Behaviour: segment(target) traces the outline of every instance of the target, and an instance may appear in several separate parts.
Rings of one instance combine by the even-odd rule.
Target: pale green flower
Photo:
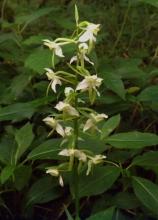
[[[73,116],[77,116],[78,117],[79,116],[79,112],[73,107],[69,104],[61,101],[54,107],[59,111],[61,111],[66,115]]]
[[[50,82],[52,90],[56,93],[56,85],[62,85],[62,83],[60,79],[61,79],[52,69],[46,68],[45,67],[47,78],[48,76],[48,80],[51,80],[51,84]]]
[[[74,89],[70,87],[65,87],[65,88],[64,92],[66,97],[68,97],[73,91],[74,93]]]
[[[79,161],[86,162],[87,158],[86,154],[82,151],[77,149],[64,149],[60,152],[59,153],[60,156],[73,157],[71,156],[78,158]]]
[[[60,44],[53,41],[51,41],[47,39],[44,39],[46,40],[42,40],[44,41],[44,45],[48,47],[49,49],[53,51],[56,56],[60,57],[64,57],[62,50],[62,47],[61,49]]]
[[[72,127],[65,127],[65,136],[67,136],[67,137],[72,135],[73,129]]]
[[[52,128],[54,129],[52,130],[56,130],[57,133],[64,137],[65,135],[65,133],[63,127],[59,124],[58,120],[57,120],[52,117],[47,117],[42,120],[46,123],[46,124]]]
[[[72,63],[77,61],[79,57],[80,60],[83,59],[88,62],[92,65],[94,65],[94,63],[90,61],[90,59],[85,55],[88,51],[88,45],[86,43],[83,43],[79,44],[79,51],[78,56],[73,56],[70,61],[70,64],[72,64]]]
[[[89,155],[89,159],[90,158],[88,162],[88,168],[86,174],[87,175],[89,175],[90,171],[91,172],[93,164],[94,165],[96,165],[103,162],[104,160],[105,158],[106,160],[106,156],[102,155],[95,155],[94,157],[90,157]]]
[[[55,168],[49,168],[46,172],[46,173],[52,175],[50,176],[59,177],[59,182],[60,186],[62,186],[63,188],[64,184],[63,179],[59,172],[59,170]]]
[[[98,129],[96,126],[97,123],[103,120],[108,118],[109,117],[105,114],[96,114],[92,113],[91,112],[90,117],[86,122],[83,129],[84,132],[92,128],[93,129],[99,130]]]
[[[79,42],[85,42],[90,41],[91,43],[96,41],[96,37],[95,37],[100,29],[100,24],[97,24],[89,23],[86,28],[82,28],[86,31],[79,37]]]
[[[85,79],[84,79],[77,85],[76,90],[86,91],[90,91],[95,90],[98,96],[100,95],[100,94],[96,88],[99,87],[100,87],[101,84],[103,79],[98,77],[96,76],[98,75],[93,75],[89,76],[85,76]]]

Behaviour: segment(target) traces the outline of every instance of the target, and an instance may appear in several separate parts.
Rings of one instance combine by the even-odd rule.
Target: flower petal
[[[71,64],[75,61],[77,61],[77,56],[73,56],[70,61],[70,65]]]
[[[58,123],[57,122],[56,129],[57,133],[60,134],[63,138],[65,135],[65,133],[63,127]]]
[[[55,54],[60,57],[64,57],[64,56],[61,48],[58,44],[55,49]]]

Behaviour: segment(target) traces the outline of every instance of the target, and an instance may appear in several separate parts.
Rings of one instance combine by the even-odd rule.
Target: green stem
[[[79,220],[80,219],[79,216],[79,194],[78,196],[79,187],[78,183],[79,181],[78,166],[78,161],[76,158],[74,161],[73,177],[74,190],[75,204],[75,212],[76,216],[75,220]],[[77,149],[78,147],[78,121],[77,117],[74,121],[74,148]],[[76,99],[76,107],[77,105],[77,97]]]

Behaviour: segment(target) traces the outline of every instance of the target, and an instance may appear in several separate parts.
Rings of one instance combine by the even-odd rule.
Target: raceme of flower
[[[79,112],[73,107],[68,103],[66,103],[62,101],[61,101],[54,107],[59,111],[61,111],[65,114],[63,115],[72,116],[78,117],[79,116]]]
[[[89,103],[83,96],[83,92],[88,92],[88,98],[89,98],[91,104],[93,104],[95,100],[100,94],[98,90],[102,83],[103,79],[97,76],[96,69],[93,69],[94,63],[90,61],[89,57],[87,56],[91,51],[96,41],[97,34],[100,28],[100,24],[95,24],[87,22],[79,22],[79,17],[77,9],[75,7],[76,28],[70,38],[58,38],[53,41],[48,40],[44,40],[44,45],[48,47],[52,52],[52,68],[46,68],[45,68],[47,77],[50,82],[49,87],[50,85],[52,89],[56,94],[56,86],[61,85],[65,86],[64,92],[62,88],[59,95],[63,94],[62,100],[55,104],[54,108],[59,111],[43,119],[43,120],[48,126],[52,128],[51,134],[55,131],[62,136],[61,144],[58,146],[63,148],[58,154],[61,162],[58,166],[53,166],[47,169],[46,173],[59,178],[59,183],[62,187],[64,185],[62,175],[61,177],[62,172],[71,172],[73,181],[70,183],[76,182],[73,178],[79,177],[80,172],[85,172],[85,175],[89,175],[94,165],[104,162],[106,156],[102,155],[95,155],[93,148],[94,147],[88,146],[89,151],[78,145],[85,141],[84,139],[83,131],[90,134],[91,129],[97,132],[101,132],[98,128],[98,123],[109,117],[105,114],[98,114],[92,109],[88,107]],[[57,67],[55,66],[54,55],[58,56],[60,58],[64,58],[62,45],[68,45],[75,44],[76,51],[71,56],[70,63],[61,66],[65,68],[64,70],[59,70],[60,66],[60,59]],[[73,195],[75,199],[78,199],[77,190],[74,190]],[[92,65],[90,70],[85,67],[88,61]],[[76,184],[72,189],[78,187]],[[52,69],[57,69],[57,71],[53,71]],[[76,61],[75,65],[71,64]],[[69,60],[69,56],[65,61]],[[87,98],[87,94],[85,93],[86,98]]]
[[[51,41],[47,39],[46,39],[44,40],[43,40],[45,47],[46,45],[49,49],[53,51],[56,56],[60,57],[64,57],[62,50],[61,46],[60,48],[60,43],[57,43],[53,41]]]
[[[105,114],[96,114],[92,113],[91,112],[90,117],[86,122],[83,129],[84,132],[92,128],[93,129],[95,129],[99,131],[96,125],[97,123],[103,120],[108,118],[109,117]]]
[[[52,89],[56,94],[56,85],[59,85],[57,84],[62,85],[61,79],[62,78],[58,76],[53,70],[49,68],[45,68],[47,77],[49,78],[47,79],[51,81],[50,84]]]
[[[53,128],[53,132],[55,129],[57,133],[64,137],[65,136],[65,132],[63,128],[59,123],[57,120],[52,117],[47,117],[42,120],[46,123],[46,124],[52,128]]]
[[[88,91],[95,90],[98,96],[100,95],[100,94],[96,88],[99,87],[100,87],[101,84],[103,79],[98,77],[96,76],[98,75],[93,75],[89,76],[85,76],[85,80],[84,78],[77,86],[76,90],[80,90],[84,92],[84,91]]]

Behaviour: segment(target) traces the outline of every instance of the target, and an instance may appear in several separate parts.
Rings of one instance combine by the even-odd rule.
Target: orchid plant
[[[88,94],[89,104],[86,105],[92,106],[96,99],[100,94],[98,90],[102,83],[103,79],[98,77],[94,70],[91,72],[85,67],[90,65],[94,66],[94,63],[90,60],[89,55],[94,47],[95,45],[97,35],[100,28],[100,24],[94,24],[87,21],[79,22],[79,17],[77,8],[75,5],[75,12],[76,28],[73,34],[70,38],[58,38],[53,41],[47,39],[43,40],[45,46],[49,48],[52,52],[52,68],[45,68],[47,77],[50,82],[48,88],[48,92],[50,87],[55,94],[60,89],[56,87],[63,85],[65,87],[64,94],[65,98],[57,103],[54,107],[57,112],[46,117],[43,120],[51,129],[49,136],[55,132],[62,137],[61,146],[59,146],[59,156],[67,158],[67,162],[64,162],[57,166],[52,164],[52,166],[47,168],[46,173],[59,178],[59,183],[63,188],[64,184],[63,172],[70,172],[72,176],[74,186],[72,194],[75,200],[76,214],[76,219],[79,219],[79,207],[78,184],[78,180],[81,173],[85,172],[85,175],[89,175],[92,171],[94,166],[100,163],[103,163],[106,158],[106,155],[95,155],[92,148],[91,151],[80,149],[79,140],[84,141],[81,134],[90,132],[101,132],[98,125],[101,121],[105,120],[109,117],[102,113],[100,114],[92,109],[94,108],[84,107],[86,104],[84,99],[82,99],[84,93]],[[68,67],[70,71],[61,70],[57,70],[54,60],[55,56],[64,59],[63,46],[66,45],[70,45],[70,43],[74,45],[76,49],[75,53],[69,61]]]

